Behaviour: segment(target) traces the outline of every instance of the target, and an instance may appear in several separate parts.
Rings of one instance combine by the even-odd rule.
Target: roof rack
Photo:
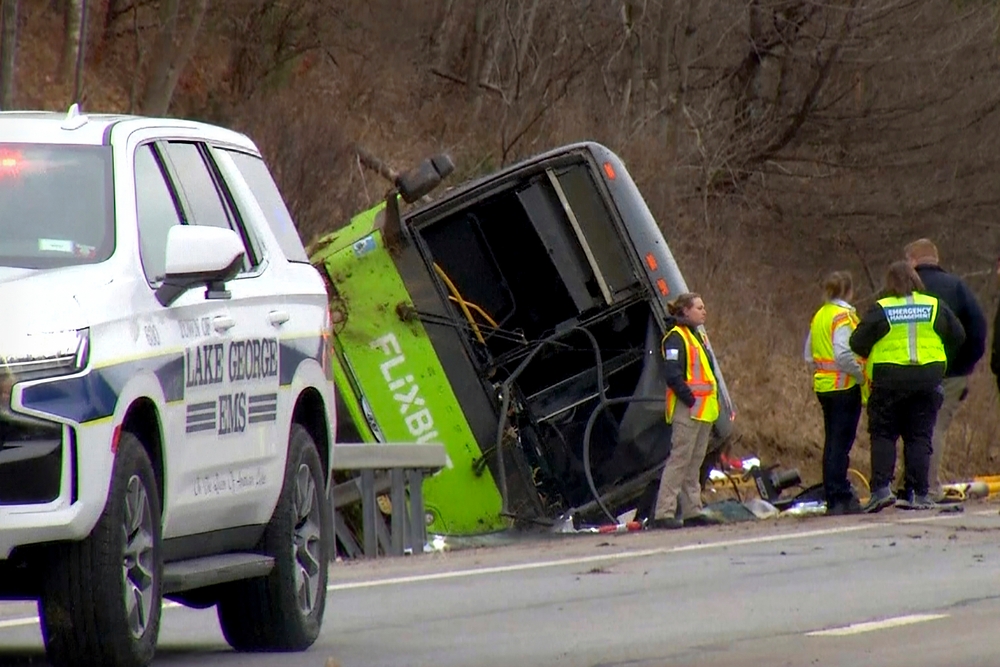
[[[89,120],[87,116],[80,114],[79,103],[73,103],[69,108],[68,112],[61,126],[62,129],[67,130],[76,130],[86,125]]]

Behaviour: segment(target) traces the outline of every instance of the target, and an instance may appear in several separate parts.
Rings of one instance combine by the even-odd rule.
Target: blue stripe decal
[[[185,395],[185,361],[183,353],[170,353],[95,369],[82,376],[55,379],[26,388],[22,391],[22,404],[24,408],[81,423],[108,417],[112,415],[122,390],[131,378],[143,371],[154,372],[167,402],[182,401]],[[322,363],[322,337],[316,336],[279,341],[279,385],[289,386],[300,363],[309,358]]]
[[[297,369],[301,362],[307,359],[313,359],[321,363],[323,339],[319,336],[290,339],[285,341],[280,341],[279,366],[279,386],[286,386],[290,385]]]
[[[82,376],[56,379],[25,388],[22,393],[22,404],[25,408],[81,423],[112,416],[121,391],[131,378],[143,371],[152,371],[156,376],[167,401],[183,400],[184,394],[184,357],[180,352],[126,362],[93,370]]]
[[[177,355],[175,358],[165,363],[153,371],[158,379],[166,401],[168,402],[180,401],[184,399],[185,391],[185,376],[184,374],[185,362],[183,355]]]
[[[109,383],[104,373],[96,371],[80,377],[59,379],[25,388],[22,394],[22,404],[25,408],[81,423],[106,417],[112,414],[117,403],[118,393]]]

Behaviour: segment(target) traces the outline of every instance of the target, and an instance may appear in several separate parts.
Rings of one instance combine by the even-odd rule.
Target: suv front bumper
[[[54,424],[33,433],[15,432],[13,440],[1,440],[4,436],[11,438],[10,423],[0,421],[0,546],[0,560],[6,560],[14,548],[48,542],[82,539],[88,535],[103,511],[114,458],[111,448],[112,426],[110,419],[82,425]],[[52,432],[60,435],[57,441],[51,439]]]

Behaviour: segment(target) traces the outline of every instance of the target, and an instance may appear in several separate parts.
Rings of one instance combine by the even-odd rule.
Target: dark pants
[[[928,470],[932,447],[932,437],[938,411],[942,403],[943,395],[936,389],[897,390],[880,388],[875,386],[868,402],[868,426],[871,439],[871,489],[875,491],[889,486],[893,480],[896,460],[896,442],[902,436],[904,447],[904,487],[911,490],[917,495],[928,494]]]
[[[860,387],[856,385],[850,389],[816,393],[823,411],[825,436],[823,454],[823,484],[827,505],[831,506],[836,503],[849,501],[854,494],[847,477],[849,465],[849,455],[854,443],[862,407]]]

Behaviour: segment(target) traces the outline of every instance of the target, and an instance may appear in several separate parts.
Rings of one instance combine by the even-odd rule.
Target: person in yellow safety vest
[[[862,408],[862,386],[866,383],[863,364],[850,349],[849,338],[859,321],[854,308],[849,302],[853,297],[853,279],[848,271],[835,271],[827,276],[823,282],[825,301],[812,318],[803,354],[813,370],[813,387],[823,412],[824,430],[824,443],[822,463],[823,485],[828,515],[856,514],[861,512],[861,506],[848,480],[850,453],[854,443]]]
[[[890,488],[895,469],[897,441],[901,435],[904,446],[904,469],[906,488],[914,490],[912,500],[898,506],[913,509],[931,509],[936,505],[929,496],[928,470],[932,449],[932,437],[937,415],[943,400],[942,384],[947,364],[946,349],[957,349],[965,340],[964,328],[952,310],[942,301],[923,292],[923,282],[907,261],[899,261],[888,267],[882,296],[862,318],[850,339],[850,346],[857,355],[866,357],[872,386],[867,408],[869,433],[871,437],[871,496],[864,508],[865,512],[873,513],[898,503]]]
[[[718,521],[702,507],[700,468],[705,457],[713,425],[720,413],[717,382],[711,355],[701,327],[706,322],[707,312],[700,294],[687,293],[679,295],[669,306],[672,321],[667,322],[667,332],[660,343],[666,386],[665,420],[672,425],[672,446],[661,477],[650,528],[680,528],[686,525],[706,525]]]

